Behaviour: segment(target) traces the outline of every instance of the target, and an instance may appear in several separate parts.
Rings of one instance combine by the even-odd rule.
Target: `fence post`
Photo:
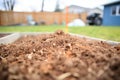
[[[68,5],[66,8],[66,33],[68,33]]]

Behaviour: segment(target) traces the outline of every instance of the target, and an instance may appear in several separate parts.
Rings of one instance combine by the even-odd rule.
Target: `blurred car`
[[[87,17],[87,24],[92,25],[102,25],[102,18],[101,18],[99,13],[94,13],[88,16]]]

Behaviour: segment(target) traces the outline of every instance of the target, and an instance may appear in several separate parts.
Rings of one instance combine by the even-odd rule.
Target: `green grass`
[[[0,30],[0,32],[53,32],[59,29],[65,30],[64,29],[64,27],[62,26],[58,26],[52,25],[54,26],[4,26],[2,27],[1,25]]]
[[[109,27],[105,27],[101,26],[101,27],[92,26],[88,26],[86,27],[69,27],[69,33],[72,33],[84,35],[93,37],[100,38],[104,39],[109,40],[119,41],[120,43],[120,27],[115,27],[113,26]],[[65,26],[57,26],[54,25],[50,26],[0,26],[0,32],[53,32],[59,29],[65,31]]]

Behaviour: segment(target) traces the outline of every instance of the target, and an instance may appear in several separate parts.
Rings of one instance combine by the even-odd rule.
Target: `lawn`
[[[69,27],[69,33],[72,33],[84,35],[93,37],[100,38],[104,39],[109,40],[119,41],[120,43],[120,27],[113,27],[115,26],[107,27],[102,26],[100,27],[92,26],[89,26],[85,27]],[[58,26],[52,25],[54,26],[0,26],[0,32],[53,32],[59,29],[65,31],[65,26]]]

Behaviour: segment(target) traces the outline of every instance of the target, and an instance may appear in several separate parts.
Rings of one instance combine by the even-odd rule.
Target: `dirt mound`
[[[15,42],[10,44],[5,45],[1,44],[0,47],[0,80],[120,80],[120,45],[113,46],[108,44],[101,41],[92,41],[85,38],[81,38],[67,34],[66,34],[62,31],[58,31],[52,34],[43,34],[35,36],[24,36]]]

